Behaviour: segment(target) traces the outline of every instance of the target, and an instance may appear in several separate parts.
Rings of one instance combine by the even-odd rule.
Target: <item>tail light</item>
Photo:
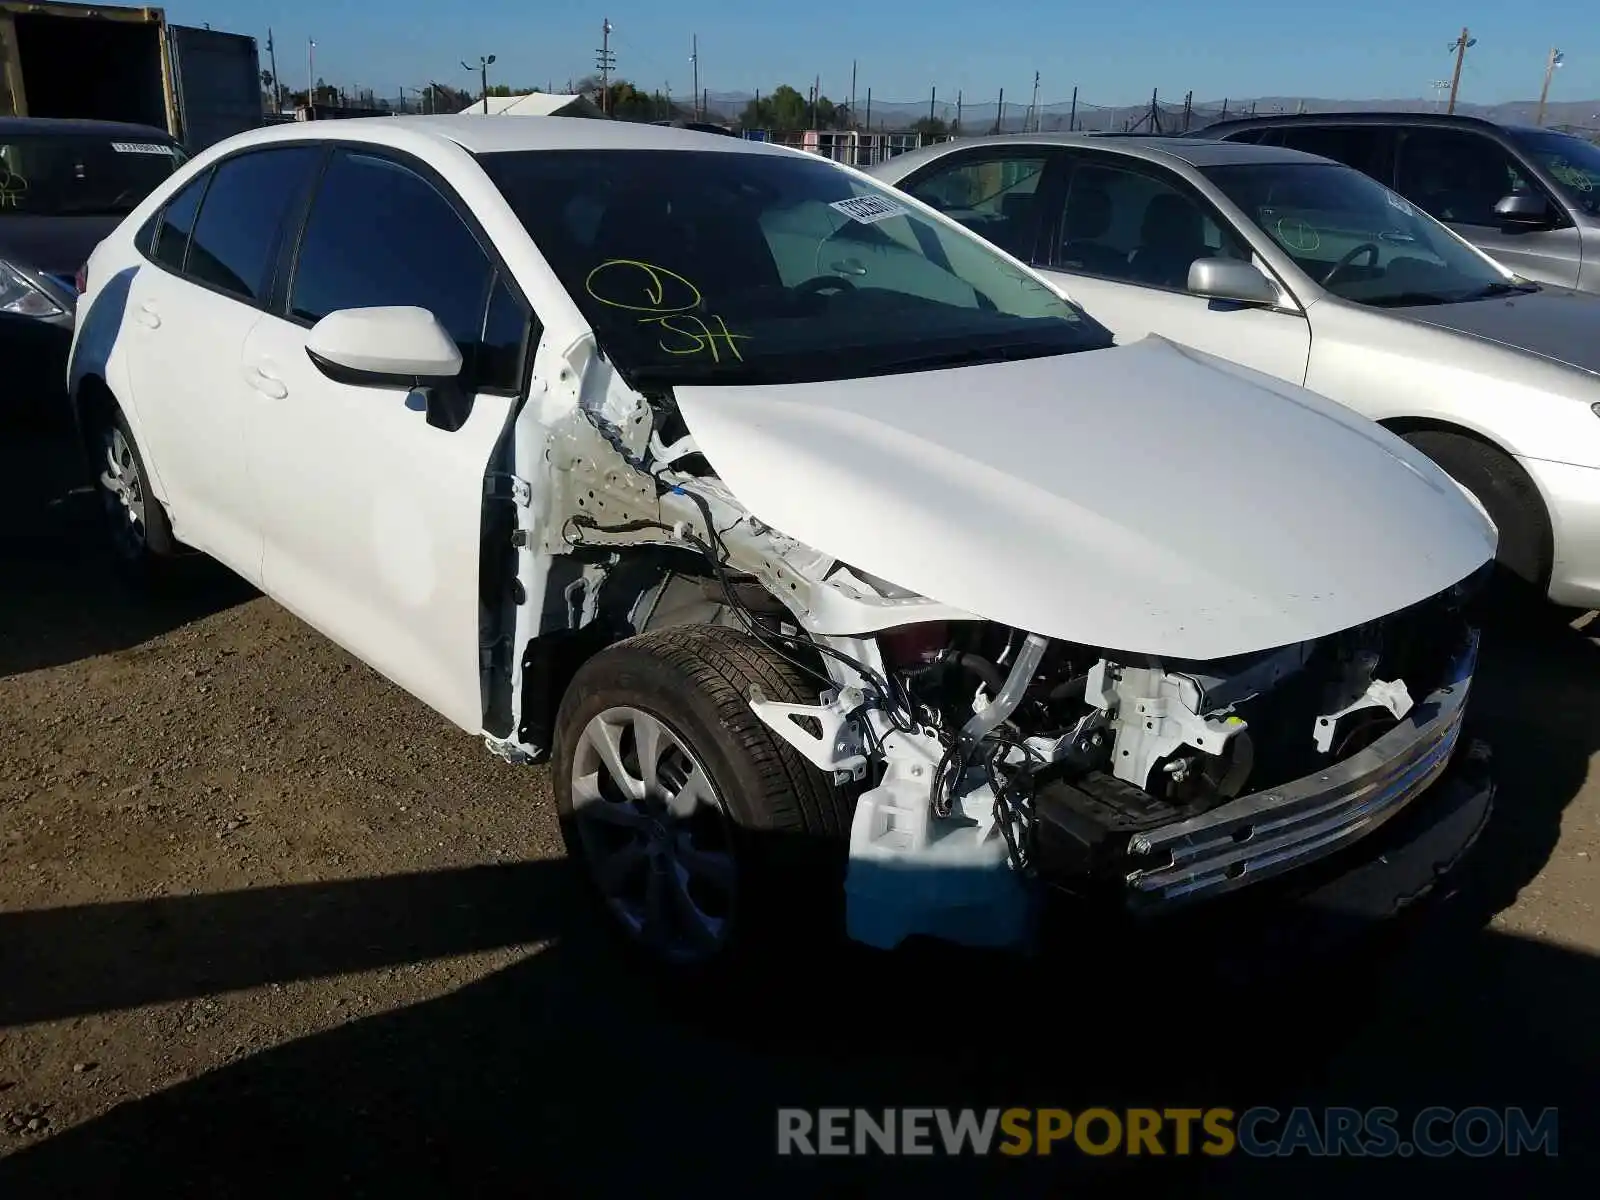
[[[87,289],[87,263],[78,268],[74,278],[75,287],[78,295],[84,295]]]

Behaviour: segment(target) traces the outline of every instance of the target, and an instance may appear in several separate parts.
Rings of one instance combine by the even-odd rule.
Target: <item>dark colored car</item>
[[[188,156],[167,132],[152,127],[110,122],[0,117],[0,363],[0,418],[60,412],[77,297],[76,275],[93,249],[119,222]]]
[[[1600,147],[1579,137],[1546,128],[1498,124],[1481,118],[1442,114],[1380,113],[1308,114],[1246,118],[1213,124],[1189,136],[1287,147],[1342,162],[1372,176],[1526,279],[1559,287],[1600,294]]]

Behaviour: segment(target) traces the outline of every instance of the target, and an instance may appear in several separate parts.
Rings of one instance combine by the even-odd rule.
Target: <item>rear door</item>
[[[1551,195],[1507,149],[1487,134],[1471,129],[1417,127],[1404,129],[1400,144],[1395,189],[1507,267],[1526,278],[1562,288],[1578,286],[1582,250],[1580,230],[1569,219],[1559,198]],[[1541,228],[1507,224],[1495,217],[1494,206],[1506,195],[1530,192],[1544,197],[1554,218]]]
[[[1276,131],[1277,136],[1270,144],[1320,156],[1344,164],[1364,173],[1389,187],[1394,185],[1395,149],[1398,132],[1394,127],[1372,124],[1352,125],[1290,125]]]
[[[482,731],[484,706],[480,672],[480,547],[488,465],[516,410],[528,348],[536,342],[531,310],[481,230],[448,186],[418,162],[371,147],[345,146],[334,150],[309,208],[283,293],[247,337],[242,360],[256,390],[248,417],[250,467],[260,496],[265,589],[293,612],[466,730]],[[409,389],[350,385],[324,376],[305,353],[308,334],[317,321],[336,310],[410,304],[431,310],[463,352],[462,384],[471,403],[457,428],[434,427]]]
[[[974,233],[1023,261],[1033,260],[1052,192],[1061,171],[1062,154],[1049,146],[1023,146],[978,147],[945,155],[896,186],[965,226]]]
[[[173,196],[157,220],[148,260],[131,283],[123,332],[132,389],[146,451],[165,490],[177,534],[183,541],[213,556],[253,582],[260,583],[261,540],[245,452],[248,410],[241,364],[244,343],[272,286],[286,216],[304,194],[322,152],[318,146],[299,144],[249,151],[226,159]]]

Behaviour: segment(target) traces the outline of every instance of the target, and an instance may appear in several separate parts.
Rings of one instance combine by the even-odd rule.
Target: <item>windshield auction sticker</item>
[[[112,142],[111,147],[116,153],[170,156],[173,152],[171,147],[163,144],[157,143]]]
[[[861,196],[831,203],[829,207],[859,223],[870,224],[907,214],[909,210],[905,207],[884,198],[872,196]]]

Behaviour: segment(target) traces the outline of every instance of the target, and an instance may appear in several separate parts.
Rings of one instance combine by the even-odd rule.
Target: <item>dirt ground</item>
[[[135,605],[113,587],[96,556],[91,498],[72,492],[71,462],[58,438],[0,430],[0,1196],[282,1194],[285,1187],[359,1195],[436,1195],[468,1185],[513,1194],[783,1190],[810,1194],[830,1180],[818,1163],[773,1156],[777,1105],[1288,1105],[1560,1107],[1560,1158],[1432,1162],[1457,1191],[1529,1183],[1540,1196],[1593,1171],[1600,1067],[1600,641],[1566,625],[1492,645],[1473,701],[1500,780],[1496,816],[1450,893],[1302,981],[1229,988],[1179,969],[1135,988],[1110,961],[1062,952],[1044,966],[994,967],[955,953],[897,964],[844,956],[718,1008],[678,1004],[620,964],[574,897],[542,769],[506,766],[273,604],[202,563],[178,600]],[[1076,1156],[1018,1164],[871,1163],[878,1185],[954,1193],[994,1185],[1039,1195],[1102,1182],[1164,1187],[1170,1163]],[[1193,1166],[1277,1193],[1295,1166],[1296,1189],[1338,1195],[1403,1163],[1240,1161]]]

